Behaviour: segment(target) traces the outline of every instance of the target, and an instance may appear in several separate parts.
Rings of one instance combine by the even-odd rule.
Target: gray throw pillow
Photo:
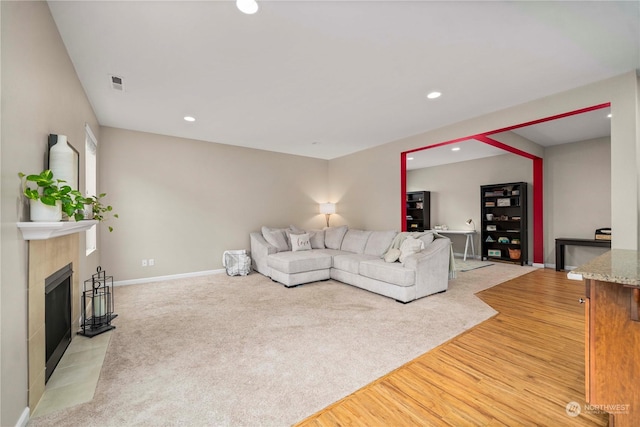
[[[416,239],[410,236],[405,239],[401,245],[400,250],[401,253],[399,257],[399,260],[402,264],[406,258],[411,255],[420,252],[424,247],[424,243],[422,240]]]
[[[325,234],[324,230],[308,230],[307,233],[309,233],[310,237],[310,241],[312,249],[324,249],[325,247]]]
[[[270,244],[276,247],[277,251],[281,252],[289,250],[288,240],[284,229],[271,229],[263,225],[262,230],[262,234],[266,241]]]
[[[334,227],[329,227],[324,229],[325,235],[325,244],[326,248],[333,249],[340,249],[344,237],[348,229],[346,225],[342,226]]]

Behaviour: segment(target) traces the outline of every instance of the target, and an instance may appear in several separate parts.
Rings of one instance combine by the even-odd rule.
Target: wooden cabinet
[[[640,392],[638,388],[640,381],[640,321],[638,321],[638,307],[640,303],[640,291],[639,287],[589,279],[585,279],[585,336],[585,382],[586,400],[592,408],[610,413],[610,426],[621,427],[639,426],[640,420]]]
[[[487,185],[481,186],[481,231],[482,259],[518,263],[523,266],[527,261],[527,250],[528,246],[527,239],[527,182],[522,182]]]
[[[406,231],[422,231],[430,229],[430,191],[415,191],[413,192],[407,192],[406,197]]]

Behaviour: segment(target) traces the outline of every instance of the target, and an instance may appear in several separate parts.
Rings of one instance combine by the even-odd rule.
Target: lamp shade
[[[323,214],[335,214],[336,212],[336,204],[332,203],[322,203],[319,205],[320,213]]]

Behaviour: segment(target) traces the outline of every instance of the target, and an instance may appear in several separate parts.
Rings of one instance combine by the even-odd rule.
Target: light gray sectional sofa
[[[392,298],[404,303],[429,295],[447,290],[450,269],[451,241],[445,237],[431,232],[419,233],[399,233],[395,231],[369,231],[352,229],[343,226],[306,231],[295,228],[279,229],[262,228],[262,232],[250,233],[252,262],[255,270],[289,288],[311,282],[332,279]],[[392,261],[399,257],[402,262]]]

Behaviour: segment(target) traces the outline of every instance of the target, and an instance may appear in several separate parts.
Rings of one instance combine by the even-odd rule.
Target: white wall
[[[555,239],[564,237],[571,238],[593,238],[596,228],[611,227],[611,144],[609,138],[597,139],[549,147],[545,148],[544,171],[545,251],[545,264],[555,264]],[[565,248],[565,267],[576,267],[605,252],[607,249],[571,246]]]
[[[1,161],[1,219],[0,332],[0,426],[14,426],[27,406],[27,261],[28,243],[23,240],[15,222],[29,219],[23,201],[18,172],[38,173],[44,168],[48,133],[65,134],[69,140],[81,153],[81,183],[84,176],[83,169],[84,124],[89,123],[95,133],[99,130],[97,121],[62,42],[46,2],[4,2],[0,3],[1,17],[1,90],[2,94]],[[99,262],[99,252],[88,258],[81,256],[80,266],[74,266],[74,274],[80,274],[80,284]],[[84,235],[79,233],[80,247],[84,247]]]
[[[110,234],[101,223],[100,243],[103,267],[119,281],[222,269],[222,251],[229,249],[249,249],[249,232],[259,230],[264,225],[276,227],[293,225],[310,228],[322,228],[325,216],[319,214],[318,203],[327,201],[327,177],[328,161],[245,148],[126,130],[103,127],[99,144],[99,157],[101,189],[108,194],[104,200],[113,206],[121,218],[109,221],[115,230]],[[140,260],[154,258],[155,266],[142,267]]]
[[[477,230],[480,230],[481,223],[480,192],[480,185],[497,184],[515,182],[525,182],[529,183],[528,218],[532,216],[531,193],[532,174],[533,166],[531,160],[512,154],[505,154],[486,158],[408,171],[407,176],[407,191],[413,191],[424,190],[431,191],[431,225],[445,224],[451,229],[463,230],[471,228],[464,223],[469,218],[473,219]],[[464,252],[466,236],[446,235],[452,239],[455,254],[460,254]],[[480,245],[480,232],[473,238],[477,256],[481,256]],[[532,261],[532,243],[529,237],[528,261]],[[529,226],[530,231],[532,227],[531,220]]]

